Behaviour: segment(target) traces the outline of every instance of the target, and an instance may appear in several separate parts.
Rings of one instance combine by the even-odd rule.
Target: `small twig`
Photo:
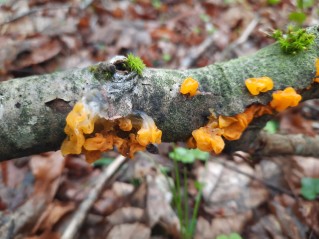
[[[17,21],[22,18],[28,16],[35,14],[39,12],[47,11],[51,11],[65,9],[69,9],[72,7],[67,5],[66,6],[50,7],[51,8],[45,7],[40,7],[34,8],[26,12],[23,12],[14,16],[13,16],[10,18],[1,23],[0,22],[0,27],[7,24]]]
[[[259,21],[259,17],[257,16],[255,16],[245,29],[241,35],[237,40],[232,43],[221,52],[219,61],[220,60],[227,60],[229,57],[230,52],[238,46],[244,43],[248,38],[257,25]]]
[[[88,212],[94,203],[98,198],[105,184],[111,177],[121,166],[126,160],[125,156],[120,155],[107,167],[102,171],[101,175],[100,175],[90,191],[87,198],[82,202],[78,210],[73,216],[66,230],[61,237],[61,239],[72,239],[75,237],[84,221]]]
[[[68,5],[68,4],[62,6],[46,7],[48,6],[43,7],[39,7],[28,10],[30,11],[23,12],[14,16],[13,16],[10,18],[1,23],[0,22],[0,27],[1,27],[10,23],[17,21],[22,18],[28,16],[35,14],[39,12],[48,11],[53,11],[65,9],[65,10],[74,9],[84,10],[90,6],[93,2],[95,0],[86,0],[82,2],[82,3],[79,7],[75,6]]]
[[[211,47],[216,39],[216,35],[214,33],[207,38],[198,46],[195,47],[191,49],[188,55],[190,56],[184,58],[181,63],[181,69],[186,69],[192,66],[200,56],[206,52],[209,47]]]
[[[258,140],[255,141],[251,148],[251,152],[250,153],[256,156],[263,156],[286,155],[293,155],[306,156],[319,157],[319,136],[311,137],[299,134],[293,135],[270,134],[265,132],[260,132]]]

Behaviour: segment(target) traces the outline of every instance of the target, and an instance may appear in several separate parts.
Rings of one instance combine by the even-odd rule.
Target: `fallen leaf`
[[[144,220],[145,218],[144,210],[140,208],[126,207],[122,207],[124,208],[120,208],[107,217],[107,221],[113,225],[124,224],[130,223],[134,223],[143,222],[143,218]]]
[[[135,187],[131,184],[120,182],[114,182],[112,185],[112,189],[117,196],[120,197],[125,197],[129,195],[133,192],[134,188]]]
[[[60,202],[55,200],[50,204],[48,206],[39,219],[34,227],[32,231],[32,233],[36,233],[38,231],[45,231],[50,232],[54,225],[66,214],[70,212],[75,209],[75,205],[73,202],[67,203]]]
[[[30,164],[31,170],[35,178],[35,183],[34,190],[35,194],[43,193],[44,194],[49,195],[57,190],[51,187],[53,182],[60,177],[63,172],[65,160],[60,151],[54,152],[49,152],[39,155],[35,155],[31,157]]]
[[[252,239],[269,238],[270,234],[270,238],[279,239],[286,239],[286,237],[284,236],[279,223],[275,216],[270,214],[262,217],[257,220],[248,230],[248,238]]]
[[[301,239],[306,238],[306,233],[309,229],[299,221],[292,212],[290,208],[286,208],[284,207],[274,200],[270,204],[270,206],[271,210],[276,217],[278,221],[285,236],[292,239]]]
[[[149,239],[151,234],[151,229],[142,224],[138,223],[133,223],[135,224],[122,224],[114,226],[109,233],[106,238],[109,239],[118,239],[122,238],[129,239]]]
[[[146,210],[148,220],[148,224],[152,227],[158,223],[166,229],[169,234],[173,235],[177,235],[180,228],[180,224],[178,219],[175,213],[171,207],[169,201],[165,198],[165,194],[156,182],[156,178],[150,175],[146,176],[147,183]]]
[[[266,201],[268,197],[268,193],[264,186],[259,183],[251,183],[251,179],[243,174],[254,175],[254,170],[245,163],[236,164],[233,162],[228,162],[224,159],[224,165],[220,162],[209,161],[206,165],[206,168],[202,166],[198,168],[196,173],[199,181],[204,184],[203,193],[203,198],[205,202],[204,208],[206,212],[208,212],[213,215],[231,216],[240,213],[245,213],[250,210],[257,207],[262,203]]]

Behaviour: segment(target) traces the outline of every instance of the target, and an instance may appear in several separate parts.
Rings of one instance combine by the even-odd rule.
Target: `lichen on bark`
[[[307,50],[294,55],[286,55],[282,53],[277,43],[262,49],[253,55],[239,58],[226,62],[214,64],[203,68],[186,70],[144,69],[142,76],[131,74],[127,81],[118,81],[101,79],[87,68],[70,70],[63,72],[58,72],[48,75],[38,76],[9,80],[0,84],[0,160],[7,159],[52,150],[58,149],[65,136],[63,131],[67,111],[62,112],[56,111],[46,103],[59,99],[67,103],[71,108],[75,102],[95,91],[100,93],[106,102],[104,115],[110,118],[123,117],[135,111],[142,111],[153,118],[156,124],[163,132],[163,141],[169,142],[186,140],[190,136],[192,131],[204,125],[211,111],[218,115],[232,116],[243,112],[250,104],[267,104],[271,99],[272,92],[291,86],[302,94],[303,98],[307,99],[319,97],[319,90],[318,83],[313,83],[313,79],[316,73],[315,62],[319,55],[319,39],[318,26],[306,29],[316,36],[314,44]],[[255,96],[250,95],[245,86],[245,78],[268,76],[273,79],[275,88],[271,91]],[[191,97],[180,94],[179,88],[185,77],[192,77],[198,81],[201,94]],[[260,119],[248,129],[254,134],[250,135],[251,139],[260,129],[264,120]],[[240,145],[240,140],[235,144]],[[245,140],[244,136],[241,140]]]

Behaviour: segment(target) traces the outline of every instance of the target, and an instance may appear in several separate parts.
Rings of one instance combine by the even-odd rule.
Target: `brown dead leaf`
[[[26,40],[14,39],[10,38],[12,37],[4,36],[0,36],[0,45],[5,46],[5,47],[0,48],[0,68],[3,73],[7,72],[9,67],[13,68],[12,67],[11,65],[18,55],[20,55],[24,52],[28,52],[32,51],[29,49],[34,49],[39,46],[47,44],[50,40],[48,37],[44,37],[39,36],[35,38],[25,39]]]
[[[3,205],[6,205],[8,210],[14,210],[28,199],[32,193],[34,185],[33,179],[32,175],[27,167],[22,167],[20,168],[16,167],[13,160],[9,160],[11,161],[6,161],[1,163],[1,169],[0,174],[2,177],[2,181],[0,178],[0,197],[3,202]]]
[[[248,238],[252,239],[269,238],[270,234],[270,238],[277,239],[286,239],[286,238],[283,234],[281,227],[278,221],[274,215],[267,215],[262,217],[250,227],[247,234],[249,235]]]
[[[195,239],[207,239],[216,238],[218,235],[223,234],[229,234],[235,232],[240,233],[242,232],[245,225],[249,220],[251,220],[253,215],[252,212],[245,212],[247,213],[239,214],[229,217],[218,217],[213,219],[211,223],[200,216],[198,220],[197,221]]]
[[[278,221],[285,236],[286,236],[291,239],[301,239],[306,238],[306,233],[309,229],[300,222],[292,212],[291,208],[286,208],[284,207],[274,200],[270,204],[270,206],[271,210],[276,217]]]
[[[317,201],[313,201],[299,200],[297,203],[297,205],[298,209],[297,214],[302,222],[306,222],[307,225],[318,234],[319,234],[319,202]]]
[[[178,42],[179,38],[178,34],[174,31],[164,26],[156,29],[151,32],[151,36],[153,40],[160,40],[164,39],[173,42]]]
[[[130,198],[130,202],[132,206],[141,208],[145,208],[146,206],[146,198],[147,186],[145,182],[143,182],[137,189],[134,193]]]
[[[92,166],[86,162],[84,158],[81,156],[79,156],[69,155],[65,157],[65,168],[69,169],[67,173],[70,178],[80,178],[89,174],[92,172]]]
[[[116,182],[112,184],[112,189],[117,196],[120,197],[125,197],[129,195],[133,192],[134,188],[135,187],[131,184],[120,182]]]
[[[144,210],[140,208],[128,207],[124,207],[117,210],[107,217],[108,222],[112,224],[113,225],[123,224],[130,223],[134,223],[143,222],[145,218]]]
[[[31,232],[35,233],[38,231],[45,231],[50,232],[54,225],[66,214],[75,209],[75,205],[73,202],[67,203],[60,202],[55,200],[50,204],[48,206],[39,219]]]
[[[25,239],[60,239],[61,237],[59,233],[48,231],[46,231],[40,235],[33,236],[29,237],[25,237]]]
[[[33,156],[30,161],[30,166],[33,174],[36,179],[34,189],[35,194],[43,193],[49,195],[56,191],[55,187],[52,191],[51,185],[54,181],[60,177],[63,171],[64,167],[65,160],[60,151],[50,152],[38,155]]]
[[[137,49],[142,46],[145,47],[151,45],[151,38],[143,22],[119,21],[113,21],[112,23],[102,27],[97,26],[94,32],[89,39],[89,43],[103,43],[107,47],[111,47],[108,50],[110,55],[116,55],[122,49]]]
[[[13,70],[21,69],[28,66],[38,64],[48,60],[54,57],[58,54],[59,54],[62,49],[60,42],[57,40],[50,40],[39,46],[38,46],[30,51],[30,49],[29,49],[22,54],[18,55],[12,65],[12,66],[8,69]]]
[[[257,183],[251,184],[251,179],[245,175],[236,171],[236,170],[250,175],[254,175],[254,171],[247,163],[236,164],[233,162],[225,162],[225,165],[214,161],[207,162],[206,170],[203,166],[197,169],[198,180],[204,184],[203,193],[203,197],[205,201],[205,210],[211,214],[229,216],[239,213],[244,213],[252,209],[257,207],[262,203],[266,201],[268,197],[268,192],[261,184]]]
[[[98,214],[99,215],[107,215],[111,213],[119,207],[122,206],[122,200],[115,194],[113,190],[105,190],[102,195],[102,197],[97,200],[94,204],[93,209],[94,213]]]
[[[151,234],[151,229],[142,224],[138,223],[133,223],[135,224],[122,224],[114,226],[111,230],[106,238],[109,239],[118,239],[122,238],[129,239],[149,239]]]
[[[312,126],[312,121],[307,119],[303,117],[301,113],[300,108],[295,108],[297,109],[291,109],[286,112],[281,116],[280,125],[280,131],[285,134],[304,134],[310,136],[315,136],[316,134]]]
[[[171,208],[169,199],[165,196],[166,194],[163,187],[160,187],[155,177],[149,175],[146,176],[147,182],[147,206],[146,211],[148,219],[148,223],[152,228],[155,224],[159,223],[166,229],[169,234],[174,235],[178,235],[178,230],[179,232],[180,226],[179,221],[173,209]]]
[[[212,221],[211,225],[211,229],[212,235],[211,233],[211,238],[214,238],[221,234],[229,234],[235,232],[240,233],[242,232],[245,225],[248,221],[252,219],[253,214],[252,211],[247,211],[249,212],[241,213],[237,214],[230,217],[222,217],[214,218]]]
[[[284,176],[292,190],[297,194],[299,194],[301,189],[301,179],[304,177],[319,178],[319,161],[317,158],[307,157],[297,156],[293,156],[288,158],[287,162],[283,168],[284,172]]]
[[[207,220],[202,217],[199,217],[197,220],[196,227],[196,231],[194,239],[211,239],[212,237],[212,229],[210,224]]]

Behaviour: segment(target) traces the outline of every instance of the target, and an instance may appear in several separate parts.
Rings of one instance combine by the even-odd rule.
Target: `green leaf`
[[[305,8],[309,8],[313,6],[314,6],[315,0],[303,0],[303,7]]]
[[[226,235],[222,234],[218,236],[217,235],[216,239],[228,239],[230,238]]]
[[[93,163],[93,166],[97,167],[102,166],[106,166],[110,164],[115,160],[111,158],[102,158],[98,160]]]
[[[210,16],[206,14],[200,14],[200,19],[204,22],[209,22],[210,20]]]
[[[174,149],[174,151],[169,153],[169,157],[173,159],[174,160],[179,161],[183,163],[192,163],[196,160],[195,159],[194,155],[189,152],[189,150],[181,147],[178,147]]]
[[[208,159],[210,154],[208,152],[204,152],[198,149],[188,149],[180,147],[176,147],[173,151],[169,153],[169,157],[173,159],[174,160],[179,161],[183,163],[193,163],[196,159],[200,160],[205,161]]]
[[[302,12],[291,12],[289,15],[289,20],[292,21],[293,21],[301,25],[303,24],[303,23],[306,19],[306,14]]]
[[[208,160],[210,155],[208,152],[205,152],[198,149],[192,149],[188,151],[191,151],[189,152],[193,154],[196,159],[204,161]]]
[[[235,233],[231,233],[229,236],[229,239],[242,239],[242,238],[239,234]]]
[[[302,0],[297,0],[297,8],[301,9],[302,10],[303,9],[303,5],[304,1]]]
[[[162,58],[165,62],[169,62],[171,59],[172,58],[170,54],[168,53],[164,53],[162,57]]]
[[[278,130],[278,122],[274,120],[270,120],[270,122],[269,120],[264,128],[264,130],[268,133],[273,134],[277,132]]]
[[[204,185],[204,184],[198,181],[195,181],[194,186],[195,184],[195,188],[199,191],[201,191],[203,189]]]
[[[319,178],[313,178],[305,177],[301,179],[301,183],[302,187],[301,189],[301,193],[303,197],[309,200],[314,200],[319,194]]]
[[[153,7],[158,10],[159,9],[161,8],[162,4],[160,0],[152,0],[151,2]]]
[[[270,5],[276,5],[280,3],[282,1],[280,0],[269,0],[266,2]]]

